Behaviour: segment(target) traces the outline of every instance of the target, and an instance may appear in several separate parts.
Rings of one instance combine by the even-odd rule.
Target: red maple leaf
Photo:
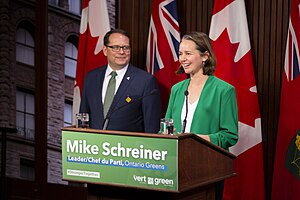
[[[237,95],[238,111],[239,121],[253,127],[255,126],[255,119],[260,118],[260,114],[257,93],[255,92],[251,92],[250,89],[252,88],[256,89],[256,83],[255,81],[253,64],[251,50],[246,53],[238,62],[234,62],[234,58],[238,49],[239,43],[233,44],[230,42],[227,30],[226,28],[220,36],[219,36],[217,40],[212,42],[215,55],[217,59],[217,63],[215,75],[221,79],[231,84],[235,87]]]
[[[97,40],[98,42],[99,37],[92,37],[89,27],[84,33],[80,35],[77,64],[76,79],[77,84],[80,88],[81,89],[83,85],[83,81],[86,74],[86,73],[95,68],[100,67],[107,64],[107,60],[105,56],[104,55],[102,50],[97,54],[94,53],[96,48]]]

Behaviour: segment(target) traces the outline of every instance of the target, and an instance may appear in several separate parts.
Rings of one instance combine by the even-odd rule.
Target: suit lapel
[[[97,101],[98,102],[97,107],[99,106],[100,111],[100,115],[103,120],[104,118],[103,111],[102,94],[103,83],[105,75],[105,73],[107,66],[103,67],[100,67],[97,74],[96,79],[96,89],[95,93]]]

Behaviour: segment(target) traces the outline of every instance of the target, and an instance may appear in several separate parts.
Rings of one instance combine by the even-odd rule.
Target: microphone
[[[185,133],[185,130],[187,121],[188,107],[188,97],[189,93],[187,89],[184,93],[184,94],[186,98],[185,97],[186,101],[186,110],[185,117],[183,121],[182,128],[182,133]]]
[[[145,95],[139,97],[135,99],[128,103],[118,107],[116,107],[110,112],[108,112],[108,113],[104,120],[103,126],[103,130],[107,130],[108,125],[110,120],[111,115],[116,111],[121,109],[127,106],[128,105],[133,103],[146,97],[156,94],[158,91],[158,89],[155,89],[151,90],[151,92]]]

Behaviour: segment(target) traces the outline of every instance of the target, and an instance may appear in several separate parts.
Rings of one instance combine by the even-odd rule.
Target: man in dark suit
[[[108,61],[108,65],[97,68],[87,73],[84,83],[80,107],[80,113],[89,113],[91,128],[102,129],[127,131],[153,133],[158,133],[161,115],[160,96],[156,78],[152,75],[130,64],[130,38],[127,32],[120,29],[116,29],[108,32],[104,37],[104,43],[103,51]],[[111,89],[107,89],[112,76],[112,72],[116,72],[114,84],[115,92],[110,107],[104,106],[104,102],[107,102],[106,97],[106,92]]]

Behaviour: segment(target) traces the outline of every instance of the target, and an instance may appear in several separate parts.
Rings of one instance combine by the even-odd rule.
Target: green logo
[[[298,132],[289,144],[287,153],[286,158],[286,163],[285,163],[288,170],[290,172],[297,178],[300,180],[300,130],[298,130]]]

